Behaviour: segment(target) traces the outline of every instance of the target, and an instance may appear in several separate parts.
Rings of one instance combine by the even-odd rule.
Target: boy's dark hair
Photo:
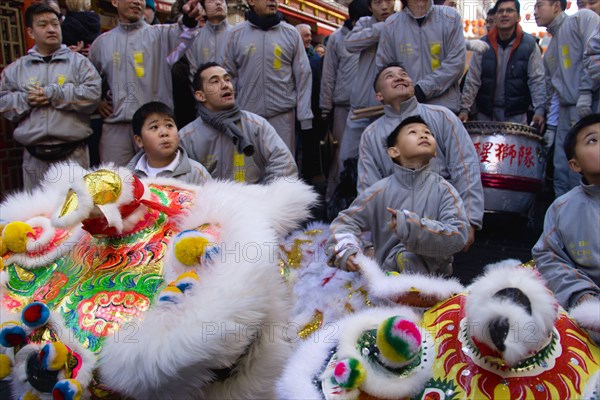
[[[416,123],[420,123],[428,126],[428,124],[424,121],[420,115],[416,115],[414,116],[410,116],[401,121],[399,125],[394,129],[387,139],[387,148],[394,147],[396,143],[397,137],[403,127],[409,124]]]
[[[577,138],[581,130],[586,127],[600,122],[600,113],[595,113],[586,116],[580,119],[568,132],[565,138],[564,145],[564,151],[568,160],[570,160],[576,156],[575,151],[575,147],[577,142]]]
[[[385,65],[379,69],[377,70],[375,78],[373,82],[373,87],[375,92],[377,92],[377,83],[380,76],[386,69],[393,67],[398,67],[405,71],[407,71],[406,70],[403,65],[398,62],[392,62]]]
[[[202,84],[201,73],[205,70],[212,67],[222,67],[221,65],[215,62],[206,62],[208,63],[201,64],[196,72],[194,76],[193,83],[194,92],[195,91],[202,90]]]
[[[28,7],[25,13],[25,25],[30,28],[33,26],[33,22],[34,16],[41,14],[50,13],[55,14],[60,21],[61,16],[53,9],[45,3],[37,3],[39,4],[34,4]]]
[[[497,8],[493,7],[489,9],[486,15],[486,17],[493,16],[496,14],[496,9]]]
[[[497,1],[492,9],[493,9],[493,14],[495,15],[497,12],[499,5],[503,3],[509,2],[513,2],[515,3],[515,7],[517,11],[517,14],[521,15],[520,14],[520,4],[518,0],[497,0]]]
[[[133,134],[138,136],[142,136],[142,128],[147,118],[152,114],[157,114],[162,116],[166,116],[173,119],[174,123],[176,120],[174,114],[170,107],[165,104],[161,102],[150,102],[141,106],[134,114],[131,122]]]
[[[354,22],[358,21],[361,17],[373,15],[370,9],[369,10],[369,5],[366,0],[353,0],[348,6],[348,12],[350,20]]]

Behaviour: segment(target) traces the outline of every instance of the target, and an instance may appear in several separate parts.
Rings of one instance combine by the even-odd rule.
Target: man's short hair
[[[138,136],[142,136],[142,128],[146,120],[149,116],[153,114],[157,114],[162,116],[166,116],[172,119],[176,124],[176,120],[173,112],[171,108],[165,104],[161,102],[150,102],[141,106],[134,114],[131,122],[133,134]]]
[[[595,113],[586,116],[580,119],[568,132],[565,138],[564,145],[564,151],[566,155],[567,160],[570,160],[576,156],[575,151],[578,136],[580,131],[585,128],[589,126],[600,122],[600,113]]]
[[[57,16],[59,20],[61,16],[53,9],[48,5],[44,3],[37,3],[39,4],[34,4],[28,7],[25,13],[25,25],[30,28],[33,26],[33,22],[34,16],[47,13],[51,13]]]
[[[354,22],[358,21],[362,17],[366,16],[370,16],[373,14],[369,8],[368,0],[353,0],[348,6],[348,12],[350,20]]]
[[[380,76],[386,69],[393,67],[398,67],[405,71],[406,73],[406,70],[402,64],[398,62],[392,62],[385,65],[379,69],[377,70],[375,78],[373,82],[373,87],[376,93],[377,91],[377,83]]]
[[[488,18],[489,16],[493,16],[496,14],[496,10],[495,7],[491,7],[488,11],[487,14]]]
[[[497,0],[497,1],[492,9],[493,9],[493,14],[494,16],[497,12],[499,5],[503,3],[509,2],[513,2],[515,3],[515,7],[517,11],[517,14],[520,14],[520,4],[518,0]]]
[[[414,123],[420,123],[428,126],[426,122],[422,118],[420,115],[413,115],[415,116],[410,116],[401,121],[400,123],[390,134],[387,139],[387,148],[394,147],[396,143],[397,137],[404,126]]]
[[[196,72],[194,76],[193,83],[194,92],[195,91],[202,90],[202,82],[201,73],[205,70],[209,68],[216,67],[222,67],[221,65],[215,62],[206,62],[208,63],[201,64]]]

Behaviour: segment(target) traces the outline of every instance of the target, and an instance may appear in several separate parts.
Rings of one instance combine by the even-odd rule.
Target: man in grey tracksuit
[[[569,16],[563,11],[566,7],[566,1],[552,0],[546,0],[537,3],[534,12],[537,24],[546,27],[552,38],[548,46],[543,59],[545,65],[547,90],[552,90],[559,95],[560,105],[558,125],[555,138],[555,148],[553,161],[554,167],[554,190],[557,198],[579,184],[579,175],[569,170],[563,147],[564,139],[571,126],[581,118],[591,113],[595,109],[598,102],[599,90],[593,90],[592,82],[583,65],[583,56],[587,42],[600,22],[600,16],[588,9],[583,9]],[[552,98],[548,95],[547,102]]]
[[[523,31],[520,25],[520,3],[516,0],[498,0],[495,6],[495,27],[482,40],[491,45],[486,52],[473,54],[463,90],[459,117],[463,122],[468,120],[468,114],[474,101],[477,105],[478,114],[476,119],[480,121],[500,121],[528,124],[528,111],[532,107],[534,111],[532,122],[542,133],[544,129],[546,97],[544,70],[540,49],[533,36]]]
[[[404,10],[387,20],[382,31],[376,59],[378,69],[393,62],[401,63],[415,83],[415,93],[420,103],[445,106],[455,113],[459,113],[460,99],[459,83],[464,71],[466,56],[462,19],[460,15],[454,8],[443,6],[433,6],[433,0],[403,0]]]
[[[339,145],[342,141],[350,106],[350,95],[351,89],[356,83],[359,54],[347,52],[343,41],[350,30],[346,24],[330,35],[327,48],[327,55],[324,59],[320,96],[320,106],[324,119],[333,113],[333,123],[332,132],[333,138]],[[331,197],[338,179],[339,167],[339,147],[336,147],[329,171],[328,185],[326,195],[328,201]]]
[[[460,120],[446,107],[420,104],[415,97],[412,80],[400,66],[383,69],[378,76],[377,97],[383,102],[385,114],[366,129],[362,136],[359,151],[357,192],[362,193],[379,180],[393,174],[395,166],[386,151],[385,142],[387,137],[400,122],[409,116],[420,115],[431,129],[437,144],[437,156],[430,161],[431,169],[446,179],[455,187],[463,202],[471,227],[467,247],[474,241],[474,230],[482,227],[484,208],[484,199],[480,173],[480,164],[474,145]]]
[[[89,167],[89,154],[85,139],[91,135],[90,116],[99,104],[101,91],[101,79],[94,67],[85,57],[61,44],[61,31],[59,17],[51,8],[43,4],[30,6],[26,12],[26,23],[28,32],[33,36],[36,45],[25,55],[3,69],[0,86],[0,114],[5,118],[18,123],[13,133],[14,139],[26,148],[23,155],[23,181],[25,190],[31,190],[40,182],[53,163],[60,162],[76,162],[85,168]]]
[[[145,4],[143,0],[119,0],[116,4],[118,15],[118,26],[98,37],[93,43],[89,52],[89,58],[103,78],[105,92],[99,110],[104,119],[100,144],[100,158],[102,162],[111,162],[125,166],[136,153],[136,149],[130,124],[132,116],[139,107],[151,101],[160,101],[173,108],[171,67],[166,58],[175,49],[181,40],[191,41],[197,30],[195,20],[184,13],[182,23],[170,25],[149,25],[144,21],[143,14]],[[193,29],[184,31],[183,23]]]
[[[286,145],[271,125],[263,118],[253,113],[242,110],[233,112],[238,119],[235,123],[239,132],[234,142],[231,135],[228,136],[223,128],[218,129],[202,118],[202,109],[208,116],[229,113],[237,109],[231,77],[223,68],[214,63],[214,65],[200,71],[195,81],[195,96],[199,103],[199,117],[179,131],[180,144],[187,152],[190,158],[198,161],[207,168],[213,178],[231,180],[250,183],[267,183],[278,177],[297,177],[298,170],[293,157]],[[247,152],[248,148],[252,148],[252,152]]]
[[[200,65],[209,62],[221,62],[223,58],[225,48],[227,41],[227,35],[232,27],[227,21],[227,4],[225,0],[202,0],[201,4],[205,11],[207,20],[205,25],[199,31],[191,46],[186,53],[188,59],[190,64],[190,82],[192,82],[196,71]]]
[[[385,21],[394,13],[394,3],[387,0],[369,0],[369,7],[373,14],[372,16],[366,16],[359,19],[352,30],[347,34],[344,42],[347,50],[351,53],[359,54],[359,58],[355,81],[352,84],[350,99],[350,111],[347,119],[342,141],[340,145],[338,167],[342,172],[345,159],[358,158],[358,146],[363,130],[375,119],[371,118],[350,119],[355,110],[379,105],[375,98],[372,82],[376,73],[375,55]]]
[[[453,186],[439,175],[432,171],[428,164],[413,169],[397,164],[398,157],[393,162],[393,174],[375,183],[358,196],[349,208],[341,212],[330,225],[331,235],[325,246],[326,253],[337,267],[352,270],[356,268],[351,257],[360,251],[358,239],[363,231],[370,231],[375,250],[375,258],[384,270],[393,271],[448,275],[452,274],[452,255],[463,248],[467,240],[469,225],[461,200]],[[389,209],[395,210],[394,220]]]
[[[231,29],[225,50],[223,66],[236,80],[237,91],[240,108],[259,115],[266,119],[274,128],[293,154],[295,153],[295,119],[299,120],[302,130],[312,129],[313,114],[311,109],[312,75],[305,49],[299,33],[293,26],[285,22],[281,14],[277,10],[277,2],[273,0],[249,0],[251,9],[247,15],[248,20],[236,25]]]
[[[592,81],[593,89],[598,90],[600,87],[600,23],[588,41],[586,51],[584,55],[584,63],[587,73]],[[600,113],[600,102],[599,100],[595,112]]]

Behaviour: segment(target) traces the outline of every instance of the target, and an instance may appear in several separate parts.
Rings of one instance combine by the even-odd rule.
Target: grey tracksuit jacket
[[[142,18],[139,22],[128,24],[119,23],[116,27],[98,37],[93,43],[89,52],[89,58],[96,67],[106,83],[112,99],[114,113],[104,120],[108,123],[121,123],[131,121],[133,115],[139,107],[150,101],[160,101],[172,108],[173,102],[171,66],[167,61],[168,54],[176,50],[180,41],[179,36],[184,30],[180,24],[162,25],[148,25]]]
[[[236,25],[230,30],[223,59],[223,67],[237,79],[236,96],[241,108],[266,118],[270,118],[297,108],[296,117],[304,129],[311,129],[313,116],[311,108],[312,73],[303,43],[296,28],[285,22],[281,22],[265,32],[247,20]]]
[[[356,74],[357,78],[352,84],[350,103],[352,109],[364,108],[379,105],[375,97],[375,92],[372,84],[376,74],[376,62],[375,58],[384,22],[377,22],[373,16],[367,16],[359,19],[352,30],[346,36],[344,43],[346,48],[350,53],[359,54],[359,59]]]
[[[590,10],[583,9],[568,17],[566,13],[559,14],[548,27],[548,31],[553,35],[544,55],[543,59],[546,70],[546,78],[547,86],[551,86],[559,96],[561,106],[575,106],[580,96],[592,96],[592,81],[583,66],[583,56],[587,42],[600,22],[600,16]]]
[[[173,171],[163,170],[156,177],[174,178],[190,184],[201,185],[212,179],[209,173],[203,165],[196,161],[189,158],[187,152],[180,145],[178,149],[180,158],[177,165]],[[132,159],[127,166],[129,170],[133,171],[135,175],[141,178],[147,178],[145,171],[136,168],[138,162],[143,157],[145,153],[144,151],[139,151]]]
[[[227,35],[232,27],[225,19],[218,24],[214,24],[207,22],[205,26],[199,29],[198,33],[186,54],[190,64],[190,82],[193,83],[193,78],[198,68],[203,64],[209,62],[214,62],[221,63],[223,58],[225,48],[227,41]]]
[[[321,81],[320,96],[320,108],[327,113],[331,113],[335,105],[344,106],[349,106],[350,102],[351,90],[357,82],[357,77],[356,73],[358,68],[359,53],[350,53],[346,48],[344,41],[350,31],[347,27],[343,26],[330,35],[327,47],[327,53],[324,62]]]
[[[187,152],[190,158],[198,161],[207,168],[213,178],[218,179],[227,179],[250,183],[267,183],[278,177],[286,176],[295,177],[298,171],[293,157],[286,145],[273,128],[265,119],[255,114],[245,111],[241,111],[242,115],[240,127],[256,151],[249,157],[239,153],[230,138],[203,122],[199,117],[179,131],[180,144]]]
[[[480,163],[474,146],[462,123],[451,111],[444,107],[420,104],[414,96],[402,103],[400,113],[396,112],[391,106],[385,106],[385,114],[366,128],[360,141],[358,168],[357,190],[360,194],[379,180],[392,174],[396,166],[386,152],[386,139],[396,126],[404,119],[409,116],[420,115],[428,125],[437,142],[437,156],[430,161],[431,169],[444,177],[456,188],[464,204],[469,222],[476,228],[481,228],[482,224],[484,208],[484,200],[480,172]]]
[[[600,23],[588,41],[586,51],[584,55],[584,64],[586,68],[588,75],[592,81],[593,89],[596,90],[600,87]]]
[[[555,200],[546,213],[544,224],[544,230],[538,241],[533,248],[532,253],[538,269],[562,306],[567,309],[573,307],[582,295],[589,294],[600,295],[600,237],[599,232],[600,210],[600,187],[583,183]]]
[[[463,248],[467,240],[469,224],[460,198],[454,187],[427,166],[417,170],[410,170],[395,164],[393,174],[371,186],[366,191],[359,195],[349,208],[341,212],[331,224],[331,235],[326,244],[326,253],[332,258],[339,249],[335,248],[340,234],[349,233],[357,237],[364,231],[371,231],[375,252],[375,258],[385,270],[396,271],[409,271],[423,273],[451,274],[452,255]],[[388,207],[397,210],[397,226],[393,232],[390,227],[391,213],[385,209]],[[344,267],[348,256],[357,252],[358,248],[349,248],[339,266]]]
[[[84,139],[91,135],[90,116],[99,104],[101,92],[101,77],[88,59],[63,45],[53,53],[49,62],[45,62],[35,46],[27,54],[3,69],[0,86],[0,112],[4,118],[18,123],[13,135],[16,141],[25,146],[40,144],[57,144],[73,142]],[[50,102],[48,106],[31,107],[27,101],[28,89],[34,86],[42,87]]]
[[[386,21],[382,32],[377,54],[376,62],[378,67],[394,62],[399,62],[404,68],[415,84],[421,88],[425,96],[425,103],[445,106],[455,112],[459,112],[460,100],[460,93],[459,82],[463,74],[466,60],[465,41],[463,31],[462,18],[454,8],[443,6],[435,6],[430,0],[430,7],[424,17],[424,21],[420,26],[410,10],[406,8],[401,12],[390,16]]]

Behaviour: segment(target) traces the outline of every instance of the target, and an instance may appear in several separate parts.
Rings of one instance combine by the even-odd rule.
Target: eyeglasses
[[[499,9],[496,11],[496,15],[508,14],[512,14],[516,12],[517,10],[513,8],[508,8],[506,9]]]

